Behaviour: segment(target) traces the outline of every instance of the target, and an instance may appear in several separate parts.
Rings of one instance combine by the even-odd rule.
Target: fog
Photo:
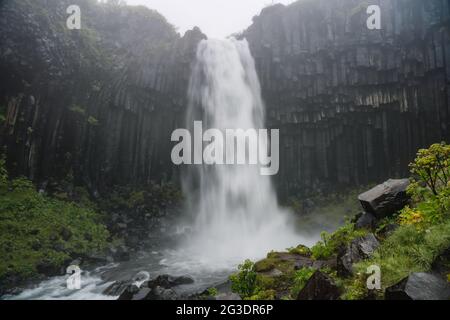
[[[294,2],[293,0],[195,0],[127,0],[128,5],[145,5],[150,8],[156,10],[165,16],[171,24],[175,26],[181,34],[195,26],[200,27],[203,32],[211,38],[224,38],[232,34],[246,29],[251,23],[254,16],[259,14],[262,9],[269,5],[279,3],[288,4]]]

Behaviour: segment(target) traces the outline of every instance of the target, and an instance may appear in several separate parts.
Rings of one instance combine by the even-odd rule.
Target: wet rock
[[[406,192],[407,188],[410,183],[408,179],[394,180],[391,179],[362,194],[358,197],[361,204],[365,211],[372,214],[379,219],[392,215],[406,206],[410,198]]]
[[[337,267],[338,275],[343,276],[350,276],[353,272],[353,265],[358,262],[364,259],[370,258],[373,254],[380,244],[376,238],[372,233],[367,236],[353,240],[349,245],[340,252],[337,258]]]
[[[115,282],[106,289],[103,292],[104,295],[111,296],[121,296],[128,288],[131,284],[131,281],[119,281]]]
[[[450,287],[449,283],[437,275],[428,273],[414,273],[390,288],[386,289],[385,296],[386,300],[450,300]]]
[[[181,285],[191,284],[195,282],[194,281],[191,277],[187,276],[174,277],[169,275],[161,275],[156,278],[156,279],[149,282],[149,287],[161,287],[165,289],[168,289]]]
[[[149,293],[145,296],[144,300],[176,300],[179,298],[178,297],[175,291],[171,289],[168,289],[158,286],[152,289],[151,289]]]
[[[227,292],[229,293],[222,293],[218,294],[215,298],[215,300],[224,301],[239,301],[243,299],[237,294],[232,292]]]
[[[377,221],[377,220],[374,215],[364,212],[363,213],[359,215],[355,222],[355,227],[358,229],[363,229],[372,230],[376,227]]]
[[[310,279],[305,286],[300,292],[296,300],[338,300],[340,296],[340,290],[331,278],[327,275],[317,270]]]
[[[135,300],[177,300],[179,297],[173,289],[166,289],[162,287],[158,286],[151,288],[145,285],[141,287],[134,285],[130,285],[126,287],[126,288],[119,297],[118,300],[128,300],[126,301]]]
[[[139,292],[143,289],[150,289],[148,288],[142,288],[142,289],[136,285],[132,284],[126,287],[120,295],[118,299],[119,300],[135,300],[135,296],[139,295]]]

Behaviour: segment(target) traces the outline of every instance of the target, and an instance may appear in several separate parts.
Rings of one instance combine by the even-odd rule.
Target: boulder
[[[414,273],[390,288],[386,289],[385,296],[386,300],[450,300],[450,287],[449,283],[437,275],[429,273]]]
[[[368,234],[367,236],[354,240],[353,243],[355,244],[363,258],[364,259],[370,258],[377,249],[378,248],[380,244],[374,235],[375,234]]]
[[[409,201],[409,197],[406,192],[407,188],[410,183],[408,179],[393,180],[391,179],[360,195],[358,198],[365,211],[374,215],[378,220],[391,215],[405,207]]]
[[[319,271],[316,271],[301,291],[297,297],[297,300],[338,300],[340,297],[340,290],[331,278],[327,275]]]
[[[134,297],[140,293],[138,292],[142,289],[137,286],[132,284],[133,285],[128,285],[125,289],[120,295],[118,299],[119,300],[135,300]]]
[[[353,272],[353,265],[358,262],[364,259],[370,258],[379,246],[379,242],[373,234],[368,234],[367,236],[359,238],[354,240],[345,248],[339,254],[337,260],[337,270],[339,276],[350,276]]]
[[[170,289],[166,289],[162,287],[158,286],[152,289],[151,289],[149,293],[142,299],[145,300],[178,300],[178,296],[174,290]]]
[[[129,285],[122,293],[117,300],[133,300],[137,301],[148,300],[177,300],[178,296],[173,289],[167,289],[159,286],[153,287],[149,287],[147,282],[147,284],[140,287],[133,285]]]
[[[355,227],[358,229],[363,229],[372,230],[376,227],[377,221],[376,217],[372,214],[371,213],[363,212],[357,218],[355,222]]]
[[[191,284],[195,282],[194,281],[191,277],[187,276],[174,277],[169,275],[161,275],[156,278],[156,279],[149,282],[149,287],[161,287],[165,289],[168,289],[181,285]]]
[[[104,294],[114,296],[120,295],[118,300],[174,300],[178,299],[178,296],[172,288],[182,285],[195,283],[193,279],[187,276],[174,277],[169,275],[160,275],[155,279],[150,281],[146,281],[148,273],[144,272],[140,272],[131,282],[116,282],[105,290]]]
[[[132,283],[129,281],[117,281],[112,284],[107,288],[103,291],[103,294],[109,296],[121,296],[128,288]]]

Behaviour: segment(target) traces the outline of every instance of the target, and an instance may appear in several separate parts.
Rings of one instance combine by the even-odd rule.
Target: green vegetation
[[[432,145],[429,149],[419,150],[416,160],[410,165],[412,177],[408,192],[412,200],[410,205],[386,218],[378,222],[375,233],[382,243],[373,256],[354,265],[355,273],[348,278],[338,277],[337,270],[326,267],[319,270],[330,276],[343,293],[341,299],[348,300],[374,298],[383,299],[385,289],[399,282],[413,272],[430,272],[433,263],[442,253],[450,248],[450,146],[444,143]],[[266,259],[255,263],[247,262],[246,268],[240,268],[239,273],[231,277],[234,284],[233,290],[248,299],[267,299],[266,295],[269,291],[272,297],[279,296],[288,290],[289,294],[282,295],[284,299],[295,299],[316,270],[312,268],[293,269],[292,255],[299,255],[317,260],[325,260],[336,258],[340,250],[355,239],[367,235],[369,231],[356,229],[354,223],[348,222],[334,233],[322,232],[322,240],[310,249],[302,246],[288,249],[286,253],[270,252]],[[382,290],[369,292],[366,285],[368,266],[378,265],[382,271]],[[252,282],[249,290],[236,290],[250,287],[243,285],[250,271]],[[397,229],[388,235],[384,233],[386,227],[393,224],[398,225]],[[448,261],[449,270],[445,275],[450,282],[450,261]]]
[[[411,272],[420,272],[429,271],[433,262],[442,252],[450,247],[450,146],[442,143],[432,145],[429,149],[419,150],[416,160],[410,165],[413,176],[408,191],[413,201],[413,205],[406,207],[399,213],[398,217],[394,217],[401,226],[384,241],[372,259],[359,263],[356,267],[361,273],[370,265],[379,265],[383,272],[383,289],[391,286],[403,279]]]
[[[59,272],[71,259],[101,252],[105,249],[109,235],[107,229],[102,225],[100,215],[92,209],[68,202],[44,196],[36,191],[31,181],[24,178],[8,179],[8,174],[5,168],[5,160],[0,159],[0,234],[0,283],[11,277],[21,281],[36,277],[40,274]]]
[[[257,290],[256,283],[256,277],[257,275],[255,269],[255,265],[251,260],[247,260],[238,267],[239,272],[230,276],[230,279],[232,283],[232,290],[240,295],[244,298],[247,298],[253,296]]]
[[[214,297],[218,295],[218,291],[217,288],[209,288],[207,291],[207,295],[211,297]]]
[[[367,235],[367,230],[356,230],[354,224],[348,223],[340,228],[335,232],[331,234],[326,232],[322,232],[322,241],[320,241],[311,249],[312,253],[312,257],[317,260],[323,259],[328,259],[337,254],[338,249],[344,246],[354,240],[360,237]]]
[[[315,269],[311,268],[303,268],[301,269],[295,273],[293,286],[291,290],[291,295],[293,298],[297,297],[300,292],[305,286],[309,280],[313,275],[316,271]]]

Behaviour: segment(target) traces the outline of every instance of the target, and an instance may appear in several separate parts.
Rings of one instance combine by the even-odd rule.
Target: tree
[[[421,184],[425,183],[432,193],[436,196],[444,189],[447,188],[450,182],[450,146],[443,142],[439,144],[434,144],[428,149],[420,149],[414,162],[410,166],[411,172],[413,175],[412,184],[416,187]]]

